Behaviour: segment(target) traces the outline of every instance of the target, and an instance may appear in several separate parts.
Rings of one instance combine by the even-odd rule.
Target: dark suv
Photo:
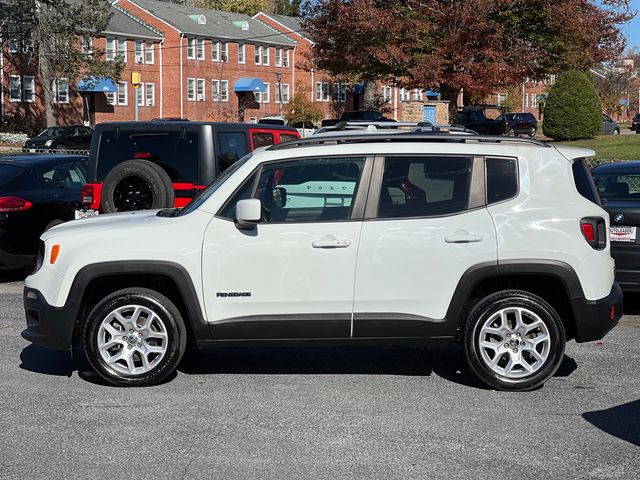
[[[537,130],[537,121],[534,115],[528,112],[519,112],[515,113],[506,113],[496,118],[496,122],[504,122],[504,134],[508,136],[514,136],[524,134],[528,135],[531,138],[535,138]]]
[[[93,132],[91,128],[80,125],[68,125],[64,126],[54,126],[46,129],[36,136],[27,140],[23,146],[23,152],[54,151],[67,151],[71,150],[84,151],[88,150],[90,146]]]
[[[235,123],[224,123],[158,120],[149,122],[127,122],[97,124],[91,146],[88,167],[88,182],[82,190],[82,202],[85,208],[78,216],[91,216],[101,212],[105,213],[184,206],[202,189],[214,180],[217,175],[249,152],[259,147],[272,145],[299,138],[299,134],[296,129],[284,126]]]
[[[638,134],[640,134],[640,113],[639,113],[633,118],[632,123],[630,129]]]

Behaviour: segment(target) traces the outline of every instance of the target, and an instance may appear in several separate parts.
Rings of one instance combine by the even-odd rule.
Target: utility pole
[[[134,89],[135,94],[134,97],[134,120],[138,122],[139,116],[139,100],[141,81],[141,76],[139,72],[131,72],[131,83]]]
[[[280,116],[283,116],[283,108],[282,87],[282,74],[279,70],[276,73],[277,84],[278,82],[279,102]]]

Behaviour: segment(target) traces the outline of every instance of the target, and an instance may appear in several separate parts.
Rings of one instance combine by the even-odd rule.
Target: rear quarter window
[[[600,198],[585,159],[581,159],[574,161],[572,167],[575,185],[579,193],[585,198],[598,205],[601,205]]]
[[[487,199],[487,204],[492,204],[504,201],[515,197],[518,192],[518,175],[516,159],[508,158],[486,158],[486,165]]]

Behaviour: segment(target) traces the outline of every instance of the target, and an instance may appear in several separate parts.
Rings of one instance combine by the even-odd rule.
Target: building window
[[[92,37],[90,36],[83,36],[82,39],[82,53],[86,55],[91,55],[93,52]]]
[[[289,84],[282,84],[278,86],[276,86],[276,97],[275,102],[277,103],[281,103],[280,92],[280,87],[282,91],[282,103],[288,103],[289,101]]]
[[[261,46],[257,46],[256,44],[255,49],[254,60],[256,65],[261,65],[262,63],[262,51],[263,47]]]
[[[115,60],[117,47],[116,39],[114,38],[107,37],[106,40],[106,51],[105,49],[106,60]]]
[[[116,105],[116,93],[112,92],[106,92],[105,94],[107,101],[108,104],[111,105]]]
[[[16,53],[19,51],[19,47],[20,41],[16,38],[10,38],[8,44],[9,52],[12,53]]]
[[[281,48],[276,48],[275,51],[275,66],[279,67],[282,66],[282,61],[283,49]]]
[[[30,103],[35,101],[35,77],[31,76],[23,76],[23,100]]]
[[[9,89],[10,93],[10,101],[17,102],[21,101],[22,97],[21,80],[20,76],[10,75],[10,85]]]
[[[141,41],[137,40],[135,43],[135,63],[139,63],[140,64],[144,63],[144,43]]]
[[[224,62],[228,62],[228,43],[226,42],[222,42],[221,45],[221,61]]]
[[[220,83],[220,100],[226,102],[229,100],[229,82],[226,80],[221,80]]]
[[[270,48],[268,47],[263,47],[262,64],[263,65],[267,66],[269,65],[269,61],[270,53],[269,55]]]
[[[220,57],[220,42],[214,41],[212,41],[212,55],[211,57],[212,61],[219,61]]]
[[[392,101],[392,87],[386,86],[382,86],[382,92],[381,90],[382,96],[382,102],[390,104]]]
[[[501,105],[507,101],[507,93],[498,93],[497,96],[497,104],[500,105]]]
[[[240,64],[244,64],[245,62],[245,44],[239,44],[238,47],[238,63]]]
[[[413,89],[413,100],[415,101],[422,100],[422,90],[420,89]]]
[[[197,101],[204,101],[205,99],[205,80],[203,79],[197,79]]]
[[[141,83],[139,88],[134,88],[134,95],[138,106],[144,106],[145,101],[144,96],[145,83]]]
[[[147,83],[146,82],[145,87],[146,106],[155,106],[155,84],[151,83]]]
[[[283,67],[289,67],[290,50],[289,49],[285,49],[284,51],[283,62]]]
[[[333,102],[336,103],[345,103],[346,101],[346,85],[338,82],[333,84]]]
[[[145,62],[148,64],[154,64],[154,47],[153,43],[147,42],[145,46]]]
[[[219,80],[212,80],[211,87],[212,97],[212,101],[219,101],[220,97],[220,84]]]
[[[403,101],[410,101],[410,92],[408,89],[404,88],[400,89],[400,100]]]
[[[205,40],[203,39],[197,39],[197,59],[200,60],[204,60],[205,50]]]
[[[67,78],[62,78],[54,82],[54,90],[56,97],[56,103],[62,103],[64,104],[69,103],[69,82]]]
[[[529,107],[529,95],[525,93],[524,96],[525,109]]]
[[[117,95],[118,105],[124,106],[128,105],[128,83],[124,81],[119,81],[117,87]]]
[[[195,101],[196,99],[196,88],[195,84],[196,82],[195,78],[188,78],[187,81],[187,97],[188,101]]]
[[[270,84],[268,83],[264,83],[265,87],[265,90],[266,91],[262,92],[262,103],[270,103]]]
[[[316,88],[315,97],[316,101],[329,101],[329,83],[327,82],[316,82]]]
[[[23,40],[23,42],[22,49],[24,53],[33,53],[34,42],[32,37],[29,35],[28,37]]]
[[[196,43],[196,39],[194,38],[188,38],[187,41],[187,58],[190,59],[195,59]]]
[[[127,61],[127,43],[126,39],[117,39],[117,56],[119,56],[125,64]]]
[[[532,93],[531,96],[531,106],[532,108],[536,108],[537,106],[537,94]]]

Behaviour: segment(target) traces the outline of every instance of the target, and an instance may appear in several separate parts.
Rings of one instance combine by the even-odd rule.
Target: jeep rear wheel
[[[563,358],[565,343],[565,333],[562,323],[554,309],[543,299],[526,291],[508,290],[491,294],[478,303],[471,312],[465,330],[465,349],[468,362],[474,373],[485,383],[491,387],[500,390],[522,391],[531,390],[539,387],[556,372]]]
[[[173,207],[175,198],[175,194],[171,180],[165,171],[159,166],[147,160],[129,160],[115,166],[107,175],[102,188],[101,201],[102,210],[106,213],[151,209],[157,209]]]
[[[89,362],[99,375],[111,384],[119,386],[146,386],[159,383],[175,370],[186,349],[186,331],[180,312],[169,299],[155,291],[141,288],[119,290],[105,298],[90,313],[84,328],[83,336],[85,351]]]

